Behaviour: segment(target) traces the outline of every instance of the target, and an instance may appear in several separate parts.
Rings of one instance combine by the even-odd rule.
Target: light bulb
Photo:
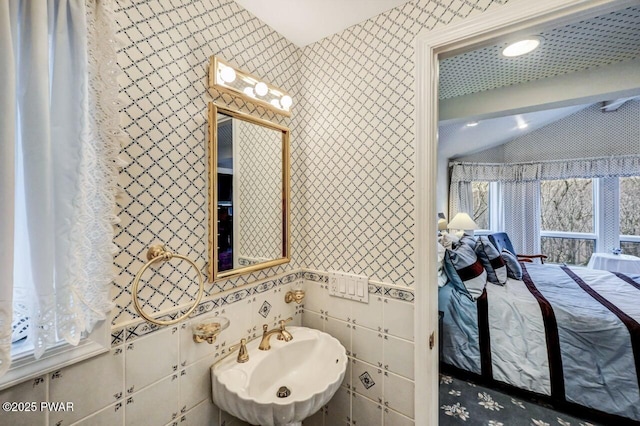
[[[291,107],[292,103],[292,99],[290,96],[286,95],[281,98],[281,104],[284,109],[288,109]]]
[[[224,82],[229,83],[233,82],[236,78],[236,73],[234,69],[230,67],[224,66],[223,66],[220,72],[221,77]]]
[[[277,99],[272,99],[270,103],[275,107],[279,109],[282,109],[282,107]]]
[[[540,39],[536,38],[531,38],[523,40],[511,44],[505,48],[502,52],[503,55],[507,57],[514,57],[523,55],[532,51],[538,47],[540,43]]]
[[[243,91],[245,94],[253,98],[255,97],[255,94],[253,88],[249,87],[246,87]]]
[[[268,86],[263,82],[258,82],[255,86],[255,93],[260,96],[265,96],[268,92]]]

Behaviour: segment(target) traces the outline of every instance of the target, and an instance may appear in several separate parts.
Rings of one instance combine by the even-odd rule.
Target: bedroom
[[[499,57],[505,42],[475,46],[475,50],[442,59],[438,168],[438,211],[443,213],[441,228],[450,228],[445,240],[462,226],[477,237],[505,230],[518,253],[542,253],[548,256],[543,267],[528,264],[523,269],[534,277],[540,268],[555,269],[549,280],[562,282],[562,289],[572,294],[564,278],[577,266],[603,262],[623,272],[635,272],[638,260],[625,255],[638,255],[638,220],[633,214],[638,194],[639,119],[640,111],[638,72],[638,12],[632,7],[579,22],[569,22],[537,34],[542,42],[536,50],[519,58]],[[580,410],[582,406],[622,417],[594,414],[599,421],[639,420],[637,411],[617,407],[603,395],[596,397],[584,389],[571,388],[576,372],[565,367],[563,383],[549,383],[549,373],[538,374],[543,369],[554,371],[552,352],[544,350],[539,359],[514,343],[519,334],[531,352],[547,345],[549,324],[547,318],[533,326],[535,313],[517,313],[528,304],[498,305],[504,295],[495,290],[509,288],[510,281],[503,287],[487,283],[488,304],[480,295],[485,288],[480,288],[469,314],[479,322],[470,331],[445,313],[443,350],[446,363],[513,386],[556,398],[551,400],[568,409]],[[634,336],[633,324],[624,342],[615,345],[628,347],[629,354],[597,354],[595,364],[605,369],[626,356],[631,360],[628,369],[637,389],[629,335]],[[554,306],[561,341],[566,338],[562,314],[570,322],[579,302],[567,301],[565,306]],[[610,398],[627,385],[612,385],[620,377],[608,378],[604,372],[592,380],[611,380],[610,389],[603,387]],[[465,305],[441,306],[452,297],[441,297],[440,310],[461,317]],[[475,221],[464,225],[447,225],[458,212],[468,212]],[[573,359],[561,342],[554,355],[567,366]],[[590,300],[617,298],[601,288]],[[504,322],[504,326],[490,324],[482,331],[482,303],[487,321]],[[460,348],[461,341],[454,336],[455,332],[467,333],[464,343],[477,348]],[[553,290],[544,288],[534,279],[539,291],[551,301]],[[508,321],[518,319],[531,334],[526,334]],[[481,355],[483,338],[490,336],[487,355]],[[534,311],[543,309],[541,299],[531,298]],[[631,300],[638,289],[630,285],[625,292]],[[638,319],[637,313],[623,309],[629,317]],[[603,346],[615,346],[601,335]],[[568,264],[569,272],[553,264]],[[614,315],[615,307],[605,309],[607,315]],[[496,354],[502,349],[513,351],[508,355]],[[622,249],[622,256],[611,254],[614,249]],[[498,309],[515,309],[509,315]],[[589,382],[588,372],[579,377]],[[511,356],[523,358],[504,361]],[[555,370],[555,379],[563,372]],[[467,352],[461,359],[457,352]]]

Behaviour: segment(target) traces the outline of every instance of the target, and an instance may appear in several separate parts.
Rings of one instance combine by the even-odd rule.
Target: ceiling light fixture
[[[290,117],[291,115],[290,109],[293,103],[292,98],[280,89],[260,80],[254,76],[239,69],[231,65],[219,57],[213,56],[210,59],[209,72],[209,89],[239,97],[248,102],[259,105],[271,111]]]
[[[258,82],[255,86],[255,91],[257,95],[261,96],[265,96],[268,92],[269,90],[267,85],[263,82]]]
[[[529,37],[529,38],[513,43],[509,44],[502,52],[503,56],[508,57],[515,57],[523,55],[528,53],[536,49],[540,44],[542,40],[538,37]]]
[[[466,125],[466,127],[474,127],[478,125],[480,123],[477,121],[471,121],[473,122],[468,122]]]
[[[234,69],[230,67],[225,66],[221,68],[220,73],[220,78],[226,83],[232,83],[236,78],[236,73]]]

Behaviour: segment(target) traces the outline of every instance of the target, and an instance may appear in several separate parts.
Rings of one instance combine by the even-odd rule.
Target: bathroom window
[[[108,319],[111,307],[110,288],[113,277],[113,225],[118,221],[114,215],[119,143],[118,95],[114,22],[105,2],[64,2],[50,0],[34,2],[3,2],[0,8],[0,34],[5,51],[0,66],[3,82],[0,86],[0,178],[0,251],[0,356],[0,389],[108,350],[110,344]]]

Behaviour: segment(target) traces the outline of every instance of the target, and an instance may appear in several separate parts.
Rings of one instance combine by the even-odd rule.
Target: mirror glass
[[[288,150],[289,130],[285,127],[241,113],[221,107],[211,103],[209,107],[209,128],[210,176],[209,180],[210,212],[210,264],[209,271],[210,281],[226,278],[281,264],[289,261],[288,230],[289,154]]]

